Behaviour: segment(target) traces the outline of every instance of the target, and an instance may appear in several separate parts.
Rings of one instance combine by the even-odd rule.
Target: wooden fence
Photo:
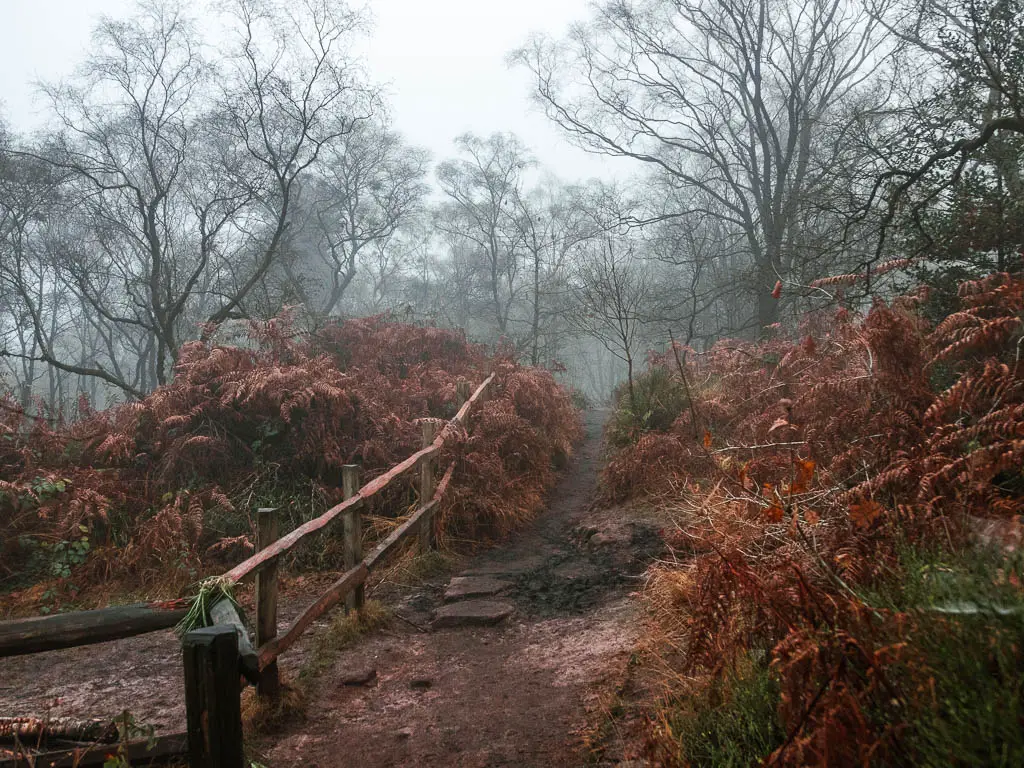
[[[439,430],[437,420],[422,421],[422,449],[359,488],[357,465],[343,467],[343,502],[280,537],[276,509],[260,509],[257,513],[257,552],[223,576],[234,584],[255,577],[255,650],[247,650],[249,639],[238,618],[186,634],[183,643],[189,760],[191,768],[242,768],[244,763],[241,738],[239,673],[255,681],[258,695],[275,698],[281,690],[276,660],[292,646],[316,620],[344,600],[351,611],[363,607],[365,580],[399,545],[415,533],[423,549],[434,547],[436,536],[435,512],[457,466],[454,460],[435,485],[437,459],[448,441],[461,429],[468,429],[471,411],[486,398],[495,376],[491,373],[471,395],[469,382],[459,381],[458,396],[462,404],[457,414]],[[176,600],[0,622],[0,658],[107,641],[175,627],[187,612],[187,601]],[[343,524],[345,572],[279,634],[277,616],[277,580],[279,559],[309,536],[323,531],[340,518]],[[361,546],[362,528],[361,513],[371,500],[418,468],[419,505],[414,513],[364,557]],[[157,751],[167,752],[172,744],[182,746],[187,742],[180,733],[158,741]],[[0,759],[0,768],[31,764]],[[88,757],[75,756],[77,766],[89,766]],[[49,765],[51,756],[36,756],[36,763]],[[136,743],[130,747],[141,758],[144,751]],[[109,745],[97,751],[99,765]]]

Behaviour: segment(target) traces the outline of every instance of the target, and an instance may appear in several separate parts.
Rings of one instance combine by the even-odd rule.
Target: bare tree
[[[528,332],[524,340],[532,366],[555,361],[560,345],[566,343],[569,329],[565,322],[565,302],[568,297],[567,277],[571,256],[593,234],[593,221],[584,214],[581,190],[563,187],[551,178],[544,183],[523,193],[517,202],[514,220],[529,273],[530,288]]]
[[[234,77],[225,95],[222,116],[229,135],[252,160],[263,183],[252,188],[265,222],[256,242],[249,242],[245,250],[253,255],[246,270],[239,274],[237,254],[232,262],[234,277],[222,290],[223,302],[209,317],[209,323],[219,323],[242,305],[249,293],[260,283],[278,257],[290,224],[293,203],[303,180],[365,122],[370,121],[378,107],[377,93],[362,84],[361,76],[347,49],[354,33],[363,27],[363,17],[340,0],[302,0],[292,5],[273,5],[255,0],[234,0],[228,17],[238,30],[238,47],[229,60]]]
[[[379,125],[366,122],[324,153],[319,171],[309,182],[299,205],[302,213],[291,242],[290,255],[281,261],[289,287],[310,312],[322,318],[333,314],[356,274],[364,254],[377,278],[384,279],[398,267],[388,247],[399,228],[412,222],[422,211],[427,189],[425,179],[428,156],[424,150],[407,146],[398,135]]]
[[[900,0],[894,3],[865,0],[874,18],[907,47],[908,55],[915,63],[907,82],[911,105],[900,127],[897,148],[887,154],[889,168],[876,177],[869,204],[881,195],[887,204],[876,248],[862,266],[869,266],[883,255],[887,230],[901,213],[923,231],[921,211],[939,200],[943,192],[956,185],[971,166],[988,165],[999,194],[1016,203],[1024,196],[1021,168],[1024,109],[1024,3],[1019,0]],[[931,237],[924,237],[924,249],[931,247]],[[907,195],[916,189],[916,197],[907,203]]]
[[[536,96],[550,117],[578,143],[591,151],[634,158],[665,175],[672,183],[699,192],[713,206],[693,208],[693,212],[718,217],[743,235],[753,268],[748,289],[756,295],[756,321],[762,327],[777,321],[778,303],[769,295],[776,280],[788,278],[795,250],[791,246],[801,219],[800,209],[828,179],[827,160],[816,153],[816,140],[825,125],[834,124],[833,135],[856,121],[841,105],[866,91],[889,38],[881,24],[852,0],[616,0],[599,5],[592,23],[576,27],[563,44],[540,41],[515,55],[536,76]],[[874,94],[882,102],[886,93]]]
[[[183,177],[191,142],[188,126],[194,93],[202,83],[204,66],[190,25],[173,7],[145,6],[140,15],[127,23],[104,19],[94,33],[95,52],[82,66],[74,83],[44,88],[52,102],[61,130],[42,148],[27,154],[28,159],[47,160],[63,180],[61,195],[67,201],[62,226],[65,230],[76,220],[90,219],[90,225],[80,230],[79,246],[72,252],[58,254],[56,278],[66,279],[93,314],[107,323],[131,326],[131,331],[146,330],[155,341],[155,355],[163,360],[174,343],[175,303],[179,300],[165,280],[175,249],[182,247],[166,215],[173,202],[172,193]],[[45,362],[69,372],[97,376],[137,395],[141,389],[100,361],[84,366],[69,363],[47,322],[44,307],[25,285],[19,291],[33,326],[35,341]],[[57,237],[52,248],[75,241]],[[118,297],[103,289],[116,283]]]
[[[638,251],[638,240],[629,236],[628,231],[614,223],[626,219],[630,207],[621,190],[614,187],[601,186],[592,190],[588,213],[593,225],[590,229],[591,235],[576,259],[570,282],[572,293],[570,316],[575,326],[582,332],[599,341],[606,350],[625,364],[630,402],[633,407],[637,405],[634,387],[634,372],[638,345],[642,342],[645,321],[648,316],[653,285],[650,264]]]
[[[735,290],[735,277],[743,268],[745,238],[719,216],[696,212],[687,215],[666,217],[646,229],[648,253],[657,266],[652,268],[659,277],[646,304],[650,324],[657,327],[663,339],[680,332],[684,347],[702,340],[706,345],[718,338],[742,333],[750,327],[749,305],[743,294]],[[671,202],[681,194],[693,194],[684,190],[667,190],[656,185],[653,193],[663,195],[675,209],[707,210],[716,205],[714,201],[704,200],[696,205],[692,200]]]
[[[490,319],[499,336],[508,333],[511,313],[522,289],[521,273],[524,265],[520,228],[516,225],[520,202],[524,192],[523,172],[533,164],[532,158],[517,138],[509,134],[495,134],[485,140],[467,133],[457,138],[455,143],[465,158],[443,162],[437,169],[438,182],[447,201],[437,209],[436,224],[438,229],[470,251],[477,268],[477,287],[484,295],[490,309]]]
[[[144,3],[129,21],[102,20],[94,33],[92,53],[69,83],[46,87],[60,128],[38,147],[19,149],[18,156],[47,164],[60,180],[61,209],[48,226],[49,277],[72,294],[99,345],[89,351],[98,355],[82,361],[73,339],[31,288],[39,276],[16,268],[6,271],[31,321],[38,358],[64,372],[100,378],[135,397],[168,380],[181,343],[194,335],[200,322],[216,323],[248,310],[249,299],[280,255],[301,182],[377,105],[373,92],[362,86],[346,46],[361,24],[360,16],[335,0],[310,0],[287,7],[250,0],[236,0],[224,14],[225,30],[238,44],[224,44],[228,56],[213,55],[182,8],[169,0]]]
[[[0,137],[0,321],[4,340],[2,354],[20,388],[19,398],[23,407],[30,407],[35,382],[43,375],[48,375],[50,393],[60,389],[62,379],[52,367],[45,365],[54,352],[45,342],[74,324],[69,314],[72,306],[50,246],[54,221],[62,209],[59,192],[64,177],[47,163],[14,150],[11,142]],[[77,367],[79,373],[93,373],[81,362]]]

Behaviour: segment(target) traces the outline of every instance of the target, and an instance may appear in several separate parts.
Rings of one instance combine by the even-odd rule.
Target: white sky
[[[468,130],[481,135],[510,129],[532,148],[543,165],[567,181],[593,176],[624,175],[631,170],[627,161],[601,158],[572,147],[529,101],[530,79],[526,71],[506,67],[506,53],[524,43],[533,31],[560,37],[570,23],[587,17],[589,0],[368,0],[376,21],[368,47],[367,65],[372,79],[386,84],[395,125],[412,143],[430,148],[436,160],[453,155],[452,138]],[[99,15],[120,16],[131,14],[133,0],[0,0],[0,111],[15,129],[30,129],[41,124],[44,104],[34,96],[33,80],[57,80],[68,75],[86,51],[92,26]]]

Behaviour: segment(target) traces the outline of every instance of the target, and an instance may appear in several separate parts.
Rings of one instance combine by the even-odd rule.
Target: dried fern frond
[[[210,610],[213,605],[221,600],[228,600],[234,607],[239,608],[235,593],[236,584],[222,576],[216,576],[204,580],[199,583],[195,596],[191,599],[187,613],[175,627],[176,634],[181,637],[190,631],[211,625]]]

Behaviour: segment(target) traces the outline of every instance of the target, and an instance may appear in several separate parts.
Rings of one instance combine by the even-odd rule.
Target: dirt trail
[[[185,704],[180,641],[171,629],[105,643],[0,659],[0,716],[68,717],[75,719],[115,719],[127,708],[137,723],[152,727],[158,736],[185,731]],[[340,573],[323,572],[312,576],[286,579],[283,583],[279,621],[282,626],[294,619],[300,610],[314,600]],[[309,632],[296,643],[282,665],[287,673],[299,668],[309,656],[314,632]],[[239,597],[252,615],[251,588]],[[328,626],[329,617],[313,625],[318,630]]]
[[[470,561],[460,575],[487,576],[509,582],[507,590],[489,600],[511,605],[514,614],[494,627],[459,627],[422,632],[401,621],[343,651],[321,681],[305,722],[277,739],[264,755],[269,766],[467,766],[574,766],[586,763],[579,732],[587,725],[587,709],[607,681],[621,677],[636,638],[635,602],[627,597],[657,546],[657,537],[649,527],[623,519],[616,511],[592,508],[600,457],[600,428],[605,412],[591,412],[587,419],[588,436],[554,491],[545,514],[510,541]],[[444,601],[445,578],[407,595],[395,610],[416,625],[427,627]],[[352,686],[345,682],[354,672],[377,673],[368,685]]]
[[[433,579],[418,587],[398,590],[397,619],[344,650],[318,682],[305,720],[270,739],[261,761],[268,766],[364,766],[572,766],[584,764],[579,730],[587,724],[587,709],[609,680],[620,679],[636,638],[635,602],[627,597],[660,544],[652,526],[593,504],[600,461],[602,411],[587,413],[587,436],[551,494],[546,512],[510,540],[470,560],[457,576],[485,577],[505,583],[501,593],[482,598],[512,613],[498,625],[432,628],[438,611],[458,610],[465,602],[444,603],[450,577]],[[172,633],[166,632],[86,647],[0,660],[0,714],[113,717],[127,706],[139,722],[155,725],[159,734],[183,730],[184,718],[179,645]],[[299,647],[282,661],[285,674],[301,665],[306,650]],[[375,676],[367,685],[347,685],[345,679],[373,669]],[[283,611],[309,601],[290,594],[282,599]]]

